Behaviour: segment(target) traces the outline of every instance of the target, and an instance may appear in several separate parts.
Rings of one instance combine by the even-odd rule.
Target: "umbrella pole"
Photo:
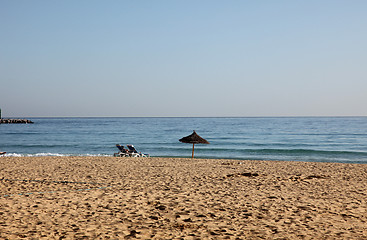
[[[193,159],[194,157],[194,145],[196,144],[193,143],[192,156]]]

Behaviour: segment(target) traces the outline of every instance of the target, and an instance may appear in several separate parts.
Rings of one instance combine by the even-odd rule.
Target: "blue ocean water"
[[[111,155],[118,151],[114,144],[133,144],[139,151],[155,156],[191,157],[192,145],[179,142],[180,138],[191,134],[194,129],[202,137],[209,141],[210,145],[195,145],[195,157],[202,158],[218,158],[262,160],[306,161],[327,162],[367,163],[367,117],[301,117],[257,118],[252,118],[30,118],[35,124],[0,124],[0,151],[6,151],[8,156],[73,155]]]

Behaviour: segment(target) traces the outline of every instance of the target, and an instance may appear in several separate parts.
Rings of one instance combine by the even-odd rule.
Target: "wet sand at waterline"
[[[246,161],[215,159],[149,158],[78,157],[0,157],[0,239],[199,239],[367,239],[367,165],[356,164],[260,161]]]

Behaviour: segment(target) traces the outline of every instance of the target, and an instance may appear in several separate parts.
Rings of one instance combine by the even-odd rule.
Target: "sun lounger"
[[[129,145],[126,146],[128,147],[130,154],[131,152],[132,156],[139,157],[149,157],[149,154],[144,154],[140,152],[137,151],[134,146],[129,144]]]
[[[133,145],[127,145],[127,148],[129,149],[125,149],[124,146],[120,145],[121,144],[116,144],[116,146],[119,150],[119,152],[118,153],[114,153],[114,156],[119,157],[149,157],[149,154],[142,154],[142,153],[137,151]]]
[[[123,157],[129,157],[130,155],[128,150],[124,148],[125,147],[119,144],[116,144],[116,146],[119,150],[119,152],[118,153],[114,153],[114,156]]]
[[[130,152],[131,156],[136,157],[140,157],[140,155],[137,151],[133,145],[127,145],[128,150],[129,148],[129,154]]]

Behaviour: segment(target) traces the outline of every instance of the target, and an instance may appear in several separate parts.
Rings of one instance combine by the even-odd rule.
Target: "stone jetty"
[[[32,120],[22,119],[0,119],[0,124],[22,124],[35,123],[31,121]]]

